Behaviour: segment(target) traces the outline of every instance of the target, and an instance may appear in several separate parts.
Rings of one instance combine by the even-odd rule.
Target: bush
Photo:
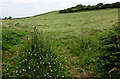
[[[100,44],[100,52],[102,52],[100,56],[99,57],[98,64],[100,69],[99,74],[100,76],[111,77],[117,78],[120,77],[120,27],[117,25],[115,25],[106,36],[104,36],[99,40],[101,41]]]

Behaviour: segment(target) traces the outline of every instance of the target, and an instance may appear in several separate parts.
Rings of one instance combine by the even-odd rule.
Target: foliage
[[[120,26],[116,25],[114,25],[114,26],[107,35],[102,37],[100,40],[100,45],[99,49],[102,53],[100,54],[98,62],[100,70],[99,75],[107,77],[113,77],[117,78],[120,77],[120,67],[119,69],[120,65]]]
[[[3,77],[25,77],[30,78],[28,77],[34,78],[38,78],[45,77],[49,78],[62,77],[67,77],[67,73],[65,67],[65,63],[63,67],[63,61],[61,57],[56,55],[57,54],[52,53],[52,50],[48,40],[47,40],[45,35],[44,34],[40,32],[38,34],[36,27],[35,27],[33,32],[31,32],[31,35],[26,35],[26,39],[25,43],[26,42],[24,46],[18,56],[14,57],[14,61],[15,65],[9,65],[7,69],[3,72]]]
[[[12,17],[10,15],[9,17],[5,17],[4,19],[12,19]]]
[[[16,30],[11,29],[7,30],[9,29],[2,30],[3,33],[2,36],[3,41],[2,39],[3,44],[2,45],[2,49],[3,51],[6,50],[10,49],[10,46],[17,45],[21,43],[23,43],[22,40],[26,33],[26,31],[22,30],[14,31]]]
[[[86,6],[81,4],[74,7],[68,8],[69,9],[60,10],[59,13],[70,13],[74,12],[83,11],[96,10],[100,9],[113,8],[120,8],[120,2],[115,2],[117,3],[107,4],[99,3],[99,4],[91,6],[91,5]]]

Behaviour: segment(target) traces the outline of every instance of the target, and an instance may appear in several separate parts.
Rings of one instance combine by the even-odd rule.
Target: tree
[[[103,4],[104,3],[100,3],[95,6],[102,6]]]
[[[3,18],[6,19],[7,19],[7,17]]]
[[[12,19],[12,17],[10,16],[6,19]]]

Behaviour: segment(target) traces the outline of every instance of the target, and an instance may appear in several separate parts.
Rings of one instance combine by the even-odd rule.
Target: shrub
[[[115,25],[109,32],[106,36],[101,36],[103,37],[99,40],[101,41],[100,44],[100,52],[102,52],[100,56],[99,57],[98,63],[99,65],[100,70],[99,73],[100,76],[111,77],[117,78],[120,77],[120,67],[119,69],[120,65],[120,27],[117,25]]]

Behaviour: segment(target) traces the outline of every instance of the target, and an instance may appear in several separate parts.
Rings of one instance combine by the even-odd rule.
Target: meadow
[[[45,62],[49,62],[53,63],[56,62],[57,64],[62,63],[57,66],[58,65],[53,65],[53,71],[55,66],[56,69],[54,73],[50,71],[44,71],[46,72],[46,73],[42,73],[44,76],[47,72],[51,72],[51,76],[49,75],[48,74],[49,77],[59,75],[56,77],[93,77],[93,76],[97,77],[101,77],[101,74],[99,70],[97,62],[98,58],[98,56],[103,53],[101,51],[100,53],[97,49],[99,46],[99,41],[98,39],[103,35],[107,35],[111,27],[118,22],[118,9],[106,9],[102,10],[86,11],[81,12],[71,13],[59,14],[58,11],[51,12],[46,14],[30,17],[18,19],[10,19],[2,20],[2,34],[3,42],[2,40],[3,57],[2,62],[3,60],[3,66],[2,64],[3,70],[3,75],[6,76],[16,76],[14,75],[16,74],[12,75],[12,69],[13,67],[13,71],[15,66],[19,65],[18,63],[22,60],[21,58],[25,59],[28,54],[28,56],[30,55],[28,51],[32,52],[34,52],[29,50],[39,50],[39,51],[36,51],[38,55],[39,53],[40,50],[47,50],[48,56],[42,57],[45,58]],[[36,31],[32,28],[36,28],[38,33],[39,33],[44,35],[42,37],[38,39],[39,35],[37,37]],[[53,53],[50,56],[54,56],[52,61],[49,57],[49,51]],[[42,47],[44,48],[40,47],[42,49],[34,48],[34,47],[38,44],[38,45],[38,47],[42,45],[44,46]],[[24,57],[21,55],[25,55],[20,53],[22,49],[22,52],[27,52]],[[25,73],[32,74],[37,74],[31,71]],[[32,42],[26,39],[30,37],[32,41]],[[29,49],[30,44],[31,46],[35,49]],[[35,59],[34,61],[38,62],[33,56],[31,59]],[[19,72],[19,76],[24,75]],[[43,39],[47,39],[47,42],[43,40]],[[47,66],[42,70],[47,69]],[[38,60],[39,61],[43,62],[43,61],[38,59]],[[32,75],[32,77],[36,76],[37,75]],[[40,41],[36,42],[34,42],[38,40]],[[8,72],[10,74],[5,74]],[[30,76],[26,74],[25,76]],[[57,71],[61,71],[62,72],[57,72]],[[41,43],[41,45],[37,43]],[[32,65],[30,64],[30,66],[34,66]],[[43,53],[44,55],[44,52],[40,52]],[[33,32],[33,34],[30,33]],[[48,57],[48,60],[46,58]],[[36,37],[32,37],[35,36],[36,36]]]

